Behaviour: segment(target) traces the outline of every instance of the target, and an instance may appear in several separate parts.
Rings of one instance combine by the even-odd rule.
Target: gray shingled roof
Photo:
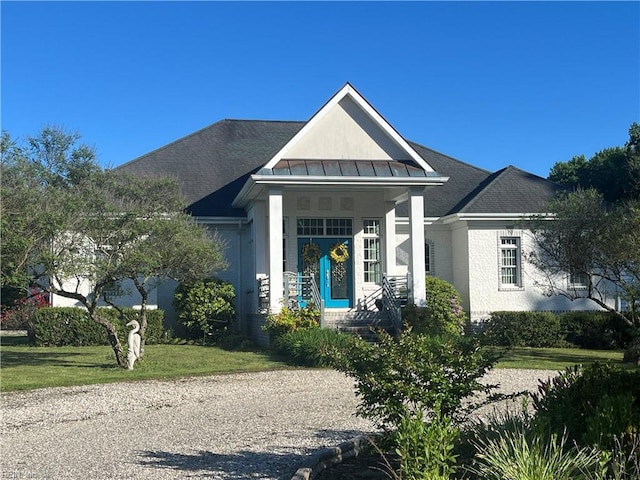
[[[304,126],[305,122],[223,120],[216,123],[120,166],[118,169],[132,173],[144,174],[152,172],[177,178],[188,204],[188,211],[197,216],[245,216],[245,211],[231,207],[231,203],[250,175],[258,170]]]
[[[197,216],[245,216],[244,210],[231,208],[231,203],[251,174],[259,170],[304,126],[305,122],[223,120],[120,166],[118,169],[133,173],[144,174],[152,172],[177,178],[188,203],[188,211]],[[425,197],[425,217],[439,217],[454,213],[531,213],[540,211],[543,204],[560,188],[551,182],[513,167],[508,167],[494,174],[412,142],[408,143],[439,174],[450,178],[443,186],[429,187]],[[397,216],[406,216],[406,204],[399,204],[397,210]]]
[[[547,180],[512,166],[508,166],[492,175],[470,195],[461,201],[456,209],[456,213],[542,213],[545,206],[563,187]]]
[[[432,168],[440,174],[450,178],[443,186],[431,187],[427,190],[425,197],[425,217],[440,217],[454,212],[460,201],[472,192],[491,175],[489,171],[476,167],[413,142],[408,142]],[[397,216],[408,216],[408,209],[405,203],[397,206]]]

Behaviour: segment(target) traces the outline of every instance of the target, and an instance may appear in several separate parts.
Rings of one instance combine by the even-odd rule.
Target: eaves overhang
[[[254,174],[247,181],[232,203],[233,208],[244,208],[248,202],[257,198],[262,194],[265,188],[272,187],[292,188],[297,187],[306,188],[313,187],[322,189],[339,187],[343,189],[384,188],[441,186],[448,181],[449,177],[434,175],[415,177],[388,177],[366,176],[318,176],[268,175]]]
[[[549,214],[533,213],[455,213],[442,217],[442,223],[448,224],[460,221],[503,221],[507,220],[512,221],[523,221],[541,217],[546,219],[551,218]]]
[[[229,225],[240,225],[248,222],[247,217],[233,217],[211,216],[194,216],[194,218],[198,223],[205,224],[209,224],[222,225],[220,224]]]

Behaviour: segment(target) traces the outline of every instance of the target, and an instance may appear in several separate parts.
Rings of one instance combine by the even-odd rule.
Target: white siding
[[[316,124],[313,130],[296,144],[286,153],[285,158],[296,159],[315,159],[390,160],[409,159],[408,154],[389,138],[387,134],[348,97],[345,97]]]
[[[119,283],[119,291],[122,293],[117,298],[116,302],[119,306],[137,308],[141,308],[141,299],[140,295],[135,288],[132,281],[128,280]],[[78,307],[82,306],[78,301],[58,295],[51,295],[51,305],[55,307]],[[148,308],[153,309],[157,308],[158,298],[158,293],[156,288],[148,294]],[[83,280],[77,288],[78,293],[86,295],[90,293],[90,285],[87,280]],[[73,280],[69,280],[64,283],[65,290],[72,291],[76,289],[76,285]],[[109,306],[106,303],[101,301],[100,306]]]
[[[512,311],[557,311],[580,310],[598,310],[596,304],[588,300],[571,301],[561,296],[546,297],[535,283],[542,280],[539,272],[523,258],[522,252],[529,251],[534,247],[526,231],[502,228],[498,225],[482,225],[469,230],[469,276],[468,293],[470,318],[474,321],[484,319],[490,312],[503,310]],[[521,284],[520,288],[500,288],[500,240],[502,236],[520,238]]]
[[[431,275],[436,276],[453,284],[453,261],[452,236],[451,231],[447,226],[440,224],[430,225],[425,227],[425,241],[429,241],[433,249],[431,257],[432,261],[431,270]]]
[[[471,308],[470,295],[470,260],[469,247],[468,228],[465,222],[461,222],[452,228],[452,261],[453,283],[461,296],[463,308],[468,312]]]
[[[472,321],[478,321],[485,318],[492,312],[501,310],[522,311],[545,311],[598,310],[597,304],[585,299],[572,301],[560,296],[546,297],[535,283],[541,280],[540,273],[524,259],[523,252],[532,250],[533,245],[529,234],[525,231],[506,228],[505,223],[489,222],[471,222],[460,221],[448,224],[436,223],[425,226],[425,240],[430,241],[433,247],[433,256],[432,275],[452,283],[461,295],[463,307],[468,313]],[[520,238],[520,258],[521,286],[517,288],[500,288],[500,240],[501,236]],[[397,275],[407,275],[410,250],[408,225],[406,219],[398,219],[396,233]]]

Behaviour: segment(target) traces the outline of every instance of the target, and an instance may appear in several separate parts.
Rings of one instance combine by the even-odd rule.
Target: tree
[[[544,280],[537,283],[549,295],[560,295],[573,300],[584,298],[591,300],[600,307],[619,316],[634,328],[640,328],[640,228],[640,201],[629,201],[615,205],[607,204],[600,193],[592,189],[572,192],[551,202],[548,209],[553,214],[551,218],[542,216],[534,218],[530,226],[536,248],[527,254],[527,258],[543,275]],[[619,312],[612,300],[617,297],[625,301],[627,308]]]
[[[638,147],[640,140],[640,126],[634,122],[629,129],[629,139],[624,147],[616,147],[603,149],[588,160],[583,155],[575,156],[567,162],[558,162],[552,167],[548,179],[569,187],[586,189],[593,188],[602,193],[606,201],[613,202],[623,201],[629,199],[640,199],[640,154]]]
[[[37,286],[48,292],[72,299],[85,308],[90,318],[104,327],[119,365],[125,367],[126,361],[113,324],[99,313],[98,307],[103,300],[115,304],[124,280],[130,280],[142,298],[141,321],[146,326],[145,315],[148,293],[164,278],[182,279],[205,275],[224,267],[221,243],[212,238],[208,231],[183,212],[184,206],[175,181],[157,177],[134,177],[122,174],[116,170],[103,171],[97,163],[92,149],[78,142],[80,137],[56,127],[46,127],[38,136],[27,138],[27,148],[21,148],[6,135],[2,136],[2,187],[2,286]]]
[[[635,192],[635,198],[640,198],[640,125],[634,122],[629,129],[629,139],[625,145],[625,151],[627,156],[627,160],[631,174],[633,191]]]
[[[111,179],[112,188],[116,189],[116,197],[123,200],[122,207],[129,217],[128,228],[135,240],[135,249],[128,249],[126,257],[118,253],[118,278],[128,280],[141,297],[140,320],[140,333],[142,340],[140,356],[144,356],[145,335],[147,324],[146,312],[149,294],[162,282],[169,278],[181,282],[192,282],[198,280],[211,273],[226,268],[226,264],[223,254],[224,242],[216,235],[194,221],[193,217],[183,212],[184,204],[176,182],[168,178],[148,176],[137,176],[115,171]],[[113,307],[120,310],[117,303],[118,296],[107,290],[103,295],[103,299]],[[118,294],[131,293],[119,290]]]
[[[4,131],[0,145],[2,184],[2,213],[0,217],[2,230],[2,272],[0,279],[2,286],[15,285],[24,288],[28,283],[27,267],[31,260],[30,255],[37,246],[51,238],[67,216],[71,213],[74,202],[72,192],[82,180],[90,177],[100,170],[96,162],[93,150],[85,145],[77,145],[78,135],[69,134],[57,127],[45,127],[36,137],[27,137],[26,146],[22,147]]]

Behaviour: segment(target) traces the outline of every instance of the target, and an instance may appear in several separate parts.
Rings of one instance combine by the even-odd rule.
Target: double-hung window
[[[518,288],[522,287],[521,272],[521,262],[520,237],[501,237],[499,249],[500,287],[508,289],[511,288]]]
[[[364,249],[363,253],[364,273],[364,281],[370,283],[381,284],[381,278],[380,225],[380,219],[363,219],[363,235]]]
[[[589,285],[589,276],[585,272],[572,269],[569,274],[569,280],[568,278],[569,285],[569,289],[576,290],[586,290]]]
[[[425,275],[433,275],[433,250],[434,250],[433,246],[433,242],[430,240],[425,240]]]
[[[284,216],[283,221],[283,225],[282,229],[283,237],[283,271],[287,270],[287,253],[288,231],[288,218]]]

